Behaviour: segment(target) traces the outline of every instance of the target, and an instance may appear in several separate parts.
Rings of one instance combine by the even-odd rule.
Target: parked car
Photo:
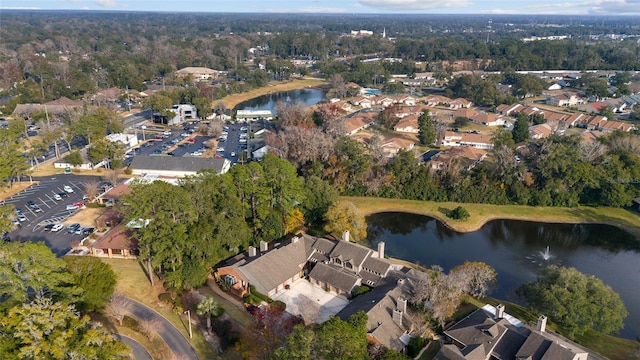
[[[19,209],[16,208],[15,210],[17,215],[19,216],[23,216],[23,212]]]
[[[85,227],[84,229],[83,227],[82,234],[84,235],[88,235],[94,232],[94,228],[92,227]]]
[[[51,231],[54,226],[54,224],[48,224],[43,227],[43,231],[47,232]]]
[[[66,206],[66,210],[70,211],[74,211],[78,209],[79,207],[75,205],[70,204]]]
[[[6,231],[3,233],[2,240],[6,242],[10,242],[11,241],[10,237],[9,232]]]
[[[25,217],[27,216],[21,215],[19,215],[17,219],[18,219],[19,222],[23,222],[29,220]]]
[[[79,223],[73,223],[67,228],[67,232],[71,234],[72,234],[81,227]]]
[[[62,199],[62,197],[58,194],[54,194],[53,196],[54,200],[59,201],[63,200]]]
[[[74,191],[72,187],[68,185],[65,185],[63,188],[64,191],[68,193],[73,193]]]
[[[74,203],[73,204],[73,205],[78,207],[80,208],[86,205],[85,204],[84,202],[76,202]]]
[[[172,132],[170,131],[163,131],[162,135],[163,134],[165,136],[171,136],[172,134]]]
[[[57,194],[62,198],[68,197],[68,194],[65,192],[61,192]]]
[[[64,227],[64,225],[60,223],[55,224],[51,229],[51,232],[57,232],[63,229]]]

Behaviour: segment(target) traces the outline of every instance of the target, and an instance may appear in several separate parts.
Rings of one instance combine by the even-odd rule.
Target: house
[[[430,107],[434,107],[440,105],[448,105],[451,100],[447,97],[439,95],[431,95],[433,96],[429,96],[424,100],[426,105]]]
[[[505,116],[509,116],[512,114],[517,114],[520,110],[524,108],[524,106],[520,104],[512,104],[510,105],[506,104],[502,104],[498,106],[497,106],[495,110],[496,113]]]
[[[249,121],[257,121],[262,119],[269,120],[274,120],[274,115],[271,110],[237,110],[235,118],[238,121],[244,122]]]
[[[104,160],[97,164],[94,164],[89,158],[88,153],[88,149],[86,147],[80,150],[80,154],[82,159],[82,163],[78,165],[74,165],[66,161],[64,157],[59,159],[54,162],[54,168],[59,169],[66,169],[91,170],[97,167],[103,166],[105,162]]]
[[[350,105],[349,103],[344,101],[341,101],[336,104],[339,106],[340,110],[345,111],[343,112],[348,112],[352,111],[351,103]]]
[[[548,137],[553,134],[554,130],[553,132],[552,126],[547,123],[543,123],[545,124],[541,124],[530,126],[529,129],[530,138],[533,139],[537,139],[535,140],[542,139]]]
[[[422,72],[420,73],[415,73],[413,78],[415,79],[424,80],[432,80],[433,78],[433,73],[431,72]]]
[[[361,113],[353,117],[344,119],[343,124],[347,136],[353,135],[359,131],[367,128],[373,124],[375,120],[375,114],[367,113]]]
[[[461,162],[463,167],[467,170],[470,170],[487,157],[488,152],[482,149],[464,146],[465,147],[454,147],[438,153],[431,158],[429,162],[430,167],[435,170],[441,170],[449,163],[455,159]]]
[[[382,345],[386,347],[403,353],[412,336],[410,332],[412,324],[407,315],[407,300],[402,296],[401,286],[404,280],[403,272],[389,274],[378,286],[372,290],[356,297],[336,315],[345,321],[358,312],[363,311],[367,316],[367,339],[369,343]]]
[[[399,104],[407,105],[408,106],[412,106],[416,105],[416,98],[410,95],[409,95],[403,94],[405,95],[399,95],[394,98],[394,103]]]
[[[566,94],[562,94],[553,96],[547,96],[546,101],[545,99],[546,104],[561,107],[575,106],[583,103],[583,100],[578,97],[574,94],[564,93]]]
[[[99,91],[91,98],[92,101],[98,103],[115,102],[119,100],[122,91],[117,87],[112,87],[107,89]]]
[[[608,121],[600,122],[596,128],[604,133],[609,133],[615,131],[619,131],[628,132],[632,130],[636,129],[635,125],[625,122],[619,121],[615,121],[611,120],[613,121]]]
[[[48,113],[49,116],[59,118],[70,112],[79,111],[84,107],[84,103],[81,101],[75,101],[65,97],[42,104],[17,104],[12,114],[18,116],[25,118],[31,117],[31,114],[36,113]]]
[[[380,145],[382,149],[388,157],[392,157],[396,155],[400,150],[406,150],[408,151],[413,149],[415,145],[415,142],[407,139],[396,137],[385,139],[381,141]]]
[[[486,305],[472,313],[448,329],[444,331],[445,339],[444,344],[434,358],[436,360],[508,359],[555,360],[605,360],[601,356],[552,332],[547,331],[546,326],[547,319],[544,315],[539,318],[535,327],[527,325],[506,313],[503,305],[492,306]]]
[[[363,108],[369,108],[373,105],[373,101],[367,97],[361,96],[351,99],[351,103],[354,105],[359,106]]]
[[[394,107],[395,111],[393,114],[396,117],[401,118],[412,115],[420,115],[424,111],[421,107],[417,106],[396,106],[398,107]]]
[[[135,237],[135,229],[129,228],[121,224],[111,229],[95,242],[90,245],[90,255],[98,257],[134,259],[138,256],[138,243]]]
[[[473,133],[466,133],[460,132],[446,131],[444,139],[443,138],[441,146],[467,146],[487,150],[493,149],[493,145],[492,136],[488,135],[484,135]]]
[[[106,139],[111,142],[119,142],[125,145],[126,149],[129,149],[139,144],[137,135],[131,134],[113,133],[106,136]]]
[[[252,285],[259,292],[271,297],[282,291],[295,280],[307,276],[310,282],[338,295],[348,298],[356,287],[362,284],[374,287],[394,269],[403,268],[384,259],[384,242],[379,243],[377,251],[349,241],[349,232],[345,231],[341,240],[334,240],[313,237],[306,234],[299,234],[284,242],[271,245],[263,241],[258,248],[250,246],[247,252],[230,259],[215,272],[229,286],[232,294],[240,297],[249,292]]]
[[[231,165],[230,161],[226,159],[186,157],[158,156],[140,156],[134,156],[130,168],[133,175],[141,175],[145,174],[178,178],[195,175],[202,170],[212,170],[219,174],[227,173]]]
[[[579,134],[583,141],[590,143],[597,141],[602,135],[602,132],[598,131],[599,130],[594,130],[592,131],[585,131]]]
[[[128,181],[116,185],[115,187],[112,187],[105,192],[98,196],[97,199],[98,203],[103,204],[110,205],[114,205],[120,202],[121,198],[131,193],[131,189]]]
[[[564,80],[560,79],[560,80],[554,83],[547,88],[547,90],[560,90],[563,88],[570,86],[570,83]]]
[[[256,160],[260,160],[268,153],[270,148],[268,145],[265,145],[261,147],[252,152],[252,159]]]
[[[218,78],[218,71],[204,67],[186,67],[176,71],[175,75],[179,77],[186,77],[191,76],[193,80],[200,81],[204,81]]]
[[[580,105],[578,108],[578,110],[588,113],[593,114],[597,114],[599,113],[607,107],[608,107],[608,104],[604,102],[591,102],[593,103],[588,103]]]
[[[372,99],[374,104],[378,105],[382,105],[384,107],[388,107],[394,104],[395,103],[395,99],[388,96],[381,95],[376,97]]]
[[[450,100],[448,103],[449,108],[454,109],[470,108],[473,104],[472,102],[463,98],[455,98],[457,99]]]
[[[498,115],[493,113],[479,112],[475,112],[468,118],[471,122],[486,126],[502,126],[505,122],[503,118]]]
[[[393,127],[393,131],[410,133],[414,134],[418,134],[420,132],[420,128],[418,126],[418,121],[419,115],[412,115],[403,118]]]

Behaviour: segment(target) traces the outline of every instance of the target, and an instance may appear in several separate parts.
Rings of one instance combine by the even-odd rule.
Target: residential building
[[[451,100],[447,97],[439,95],[431,95],[433,96],[429,96],[424,100],[426,105],[430,107],[434,107],[440,105],[444,105],[448,106],[448,105]]]
[[[493,145],[492,136],[488,135],[484,135],[473,133],[456,132],[450,131],[446,131],[444,139],[443,138],[441,146],[468,146],[476,148],[488,150],[493,149]]]
[[[209,80],[214,79],[218,77],[218,71],[204,67],[185,67],[175,72],[176,76],[181,77],[186,77],[191,76],[193,80],[201,81],[202,80]]]
[[[530,126],[529,129],[530,138],[533,139],[537,139],[535,140],[542,139],[548,137],[553,134],[554,131],[550,125],[546,123],[542,124],[541,124]]]
[[[505,116],[510,116],[510,115],[519,113],[520,110],[524,108],[524,106],[516,103],[517,104],[506,105],[508,104],[502,104],[496,107],[495,112],[498,114]]]
[[[506,313],[503,305],[493,306],[485,305],[457,323],[445,331],[445,343],[433,359],[438,360],[513,359],[546,360],[604,360],[603,357],[554,333],[547,331],[546,326],[547,319],[544,315],[539,318],[535,327],[527,325]]]
[[[415,142],[407,139],[396,137],[391,137],[393,138],[388,138],[381,141],[380,145],[382,149],[388,157],[393,157],[401,150],[406,150],[408,151],[413,149],[415,145]]]
[[[343,125],[345,130],[345,134],[348,136],[354,135],[357,132],[367,128],[373,124],[375,120],[375,114],[369,113],[360,113],[354,117],[343,119]]]
[[[584,102],[584,101],[574,94],[564,93],[566,94],[562,94],[553,96],[547,96],[546,100],[546,104],[561,107],[575,106]]]
[[[378,246],[378,252],[361,245],[349,241],[349,232],[345,231],[341,240],[335,240],[313,237],[306,234],[299,234],[284,242],[273,244],[261,242],[259,248],[249,247],[248,251],[230,259],[221,267],[217,269],[217,275],[230,286],[231,293],[240,297],[250,291],[250,286],[254,286],[257,291],[271,297],[284,290],[289,285],[299,278],[308,277],[310,282],[337,295],[349,298],[356,287],[362,285],[374,287],[393,270],[402,269],[401,265],[394,264],[384,258],[384,243]]]
[[[231,165],[230,161],[226,159],[186,157],[158,156],[140,156],[134,156],[130,168],[133,175],[152,175],[179,178],[187,176],[193,176],[202,170],[212,170],[219,174],[227,173]]]
[[[373,101],[370,98],[362,96],[360,96],[350,100],[353,105],[359,106],[363,108],[369,108],[373,105]]]
[[[448,103],[449,108],[454,109],[470,108],[473,104],[472,102],[463,98],[455,98],[457,99],[450,100]]]
[[[447,150],[439,152],[429,159],[429,166],[435,170],[441,170],[448,164],[453,161],[459,161],[464,169],[470,170],[487,157],[488,152],[482,149],[465,146],[463,147],[453,147]]]
[[[125,145],[126,149],[129,149],[137,145],[139,141],[136,135],[132,134],[113,133],[106,136],[106,139],[111,142],[119,142]]]
[[[404,117],[394,126],[393,130],[399,132],[413,133],[415,134],[419,133],[418,119],[420,115],[416,114]]]
[[[90,255],[98,257],[135,259],[138,253],[137,240],[135,237],[135,229],[129,228],[122,224],[110,229],[110,230],[90,246]]]
[[[396,117],[401,118],[412,115],[420,115],[425,110],[419,106],[397,106],[393,115]]]

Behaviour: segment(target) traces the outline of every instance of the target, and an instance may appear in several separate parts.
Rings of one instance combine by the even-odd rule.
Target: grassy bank
[[[117,277],[116,291],[136,300],[150,307],[159,313],[172,323],[187,339],[189,339],[188,328],[188,324],[186,318],[175,313],[165,304],[158,299],[158,295],[165,291],[157,278],[154,286],[151,285],[139,262],[135,260],[115,259],[109,259],[103,258],[103,262],[110,264]],[[206,341],[202,333],[194,326],[193,337],[190,341],[200,359],[218,359],[219,357]]]
[[[270,83],[268,86],[259,88],[246,92],[234,94],[225,97],[221,100],[228,109],[232,109],[241,102],[260,96],[277,92],[288,91],[311,87],[323,86],[327,82],[321,79],[305,78],[303,79],[294,79],[290,81],[274,82]]]
[[[383,212],[403,212],[427,215],[438,219],[454,230],[461,232],[468,232],[477,230],[490,220],[499,219],[509,219],[553,223],[586,223],[609,224],[622,228],[640,239],[640,214],[625,209],[606,207],[592,207],[582,206],[573,208],[555,207],[537,207],[514,205],[464,204],[450,202],[444,203],[396,199],[391,199],[367,197],[343,197],[343,199],[353,202],[364,215],[368,215]],[[467,209],[470,215],[469,219],[464,221],[454,220],[446,217],[447,213],[460,205]]]

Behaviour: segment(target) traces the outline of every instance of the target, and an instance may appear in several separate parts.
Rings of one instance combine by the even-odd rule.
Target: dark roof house
[[[230,167],[230,162],[226,159],[207,158],[185,157],[155,156],[135,156],[130,166],[133,175],[143,175],[141,174],[175,177],[195,176],[200,170],[213,170],[220,174],[226,173]]]

